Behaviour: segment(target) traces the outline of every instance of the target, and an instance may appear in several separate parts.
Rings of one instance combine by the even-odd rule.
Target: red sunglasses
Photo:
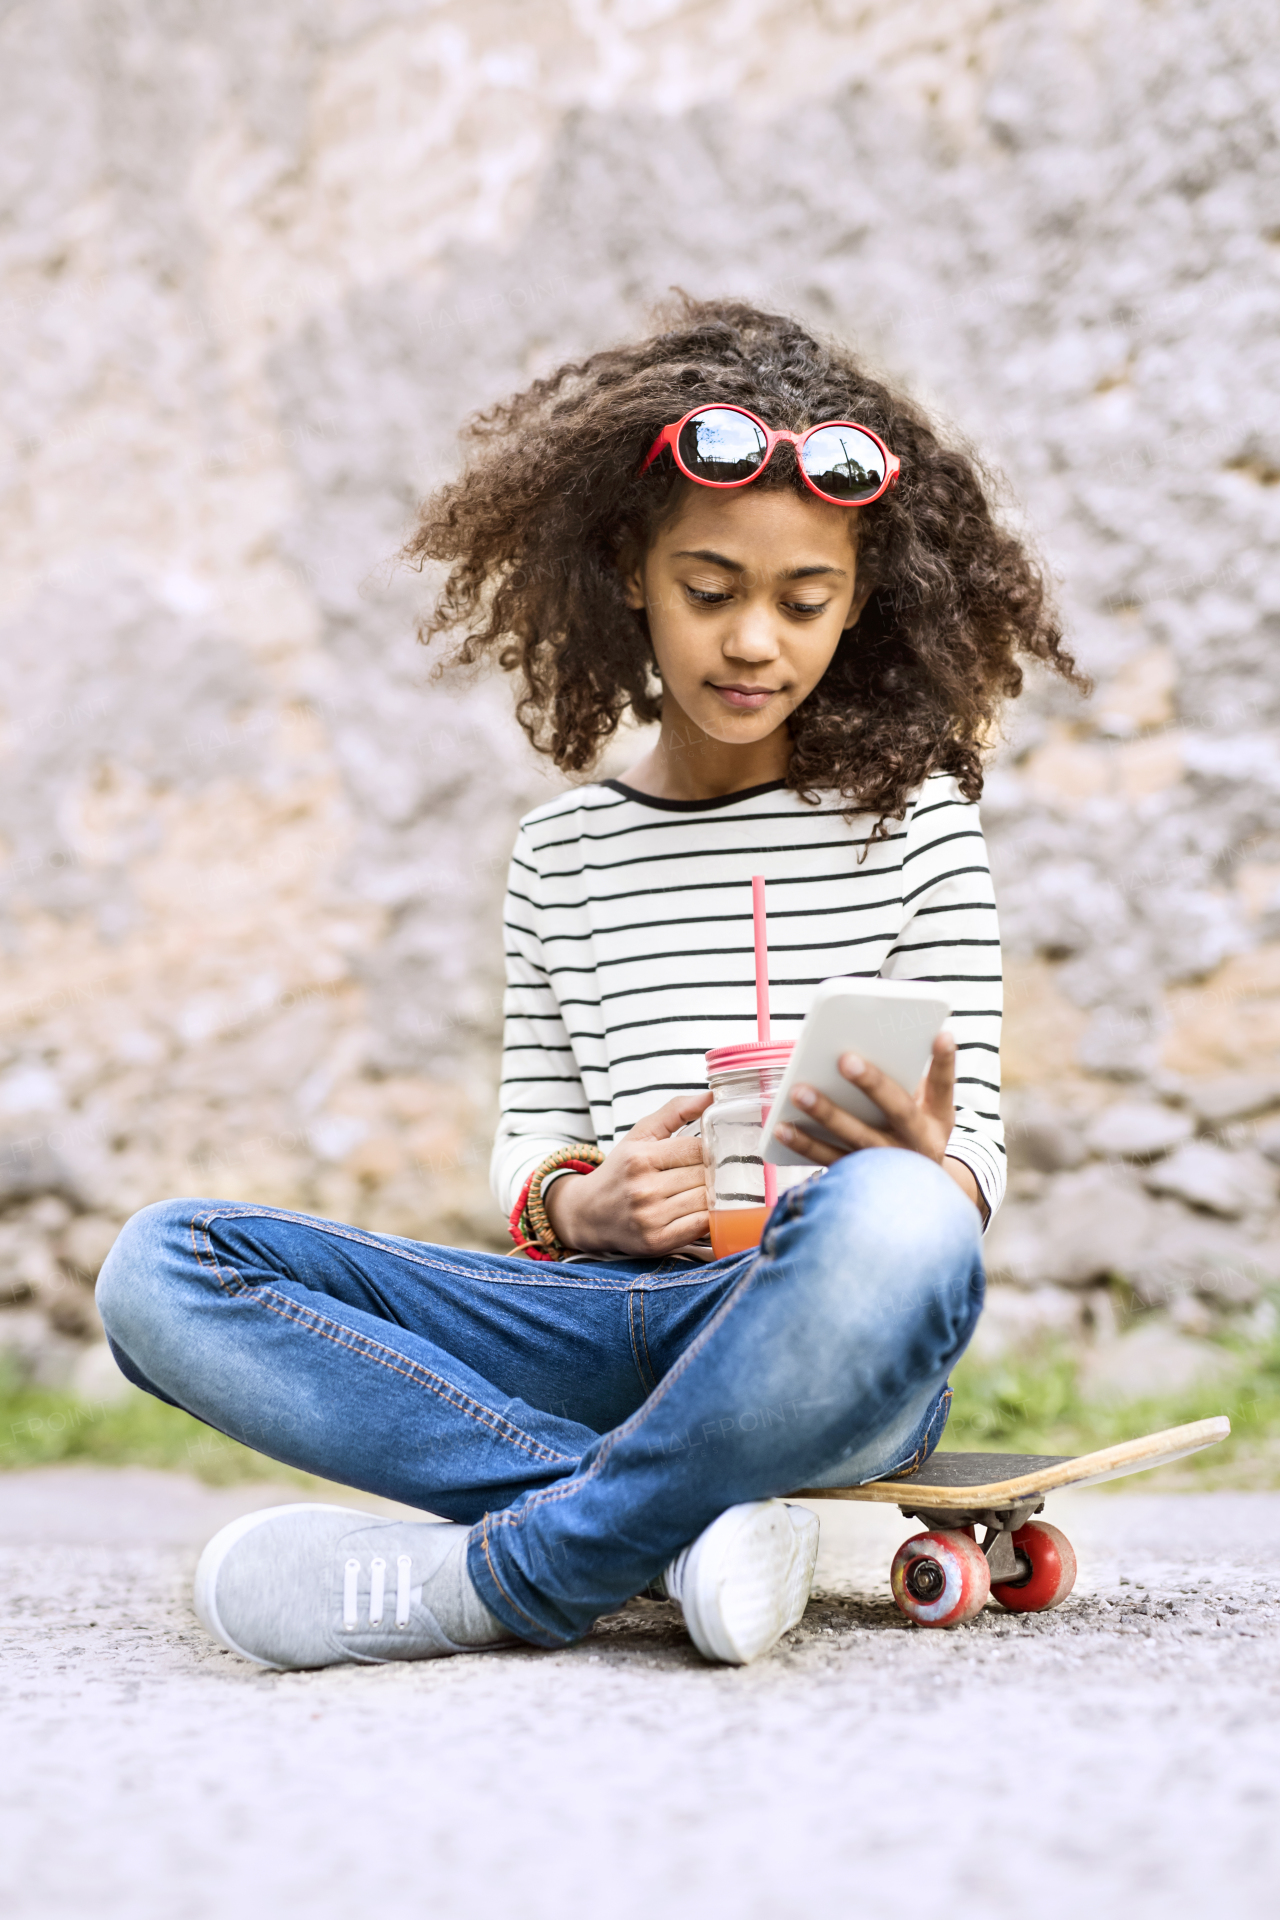
[[[699,485],[732,488],[748,485],[763,471],[779,441],[793,444],[801,476],[808,489],[821,499],[841,505],[862,506],[880,498],[899,482],[900,461],[877,435],[865,427],[842,421],[820,423],[800,434],[770,428],[750,411],[736,406],[701,406],[661,430],[640,470],[641,475],[669,447],[681,473]]]

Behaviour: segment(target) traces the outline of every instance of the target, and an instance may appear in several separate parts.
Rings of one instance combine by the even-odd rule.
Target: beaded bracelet
[[[514,1250],[535,1260],[554,1261],[565,1257],[570,1251],[559,1239],[551,1225],[542,1196],[543,1182],[553,1171],[566,1170],[578,1173],[589,1173],[601,1164],[605,1157],[601,1148],[596,1144],[579,1143],[559,1149],[541,1162],[529,1176],[510,1215],[509,1231],[516,1244]]]

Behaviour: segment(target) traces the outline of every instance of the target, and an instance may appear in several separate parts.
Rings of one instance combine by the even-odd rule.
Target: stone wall
[[[496,1063],[499,893],[514,819],[555,786],[520,744],[502,684],[431,682],[411,622],[430,585],[390,566],[415,496],[449,469],[459,420],[537,372],[633,327],[670,284],[775,302],[852,338],[915,387],[981,449],[1041,538],[1098,694],[1089,706],[1039,687],[1013,712],[986,801],[1011,966],[1008,1070],[1015,1192],[993,1240],[992,1346],[1054,1327],[1085,1340],[1102,1379],[1134,1308],[1176,1372],[1197,1336],[1228,1323],[1266,1332],[1277,1249],[1273,1156],[1280,1095],[1280,837],[1277,336],[1279,50],[1266,0],[1025,0],[770,0],[489,3],[55,0],[5,15],[2,263],[6,413],[0,882],[6,943],[0,1021],[0,1262],[9,1344],[55,1378],[93,1327],[85,1282],[129,1210],[177,1190],[271,1199],[419,1235],[501,1244],[484,1179]]]

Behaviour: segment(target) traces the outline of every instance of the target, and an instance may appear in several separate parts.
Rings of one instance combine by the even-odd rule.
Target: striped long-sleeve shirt
[[[808,805],[779,781],[710,801],[659,801],[613,781],[580,787],[533,811],[522,821],[510,869],[506,914],[507,981],[501,1115],[490,1174],[496,1199],[509,1212],[528,1174],[550,1153],[570,1142],[594,1140],[605,1148],[673,1095],[706,1090],[706,1049],[756,1038],[751,877],[758,872],[767,882],[772,1026],[778,1041],[796,1036],[818,983],[834,975],[937,982],[949,993],[957,1048],[956,1121],[948,1152],[968,1165],[993,1216],[1005,1185],[1005,1157],[999,1111],[1001,972],[997,915],[977,806],[962,799],[950,775],[929,777],[886,838],[872,839],[873,817],[845,818],[834,791]]]

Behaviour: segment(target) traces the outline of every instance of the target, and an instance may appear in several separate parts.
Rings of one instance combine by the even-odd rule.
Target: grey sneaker
[[[705,1658],[731,1664],[748,1664],[770,1650],[784,1634],[799,1623],[808,1601],[818,1549],[819,1522],[811,1512],[776,1499],[737,1505],[727,1510],[673,1561],[663,1577],[666,1592],[680,1603],[690,1636]]]
[[[195,1612],[208,1632],[228,1649],[263,1666],[292,1670],[340,1664],[413,1660],[472,1650],[511,1638],[478,1597],[466,1571],[467,1526],[440,1522],[391,1520],[338,1506],[305,1503],[268,1508],[242,1517],[220,1530],[207,1544],[198,1563],[194,1589]]]

